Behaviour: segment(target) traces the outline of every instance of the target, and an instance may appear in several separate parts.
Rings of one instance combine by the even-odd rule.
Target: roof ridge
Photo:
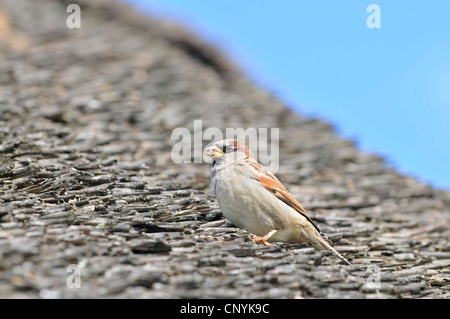
[[[224,49],[220,48],[218,44],[214,44],[209,41],[202,39],[200,35],[190,30],[189,26],[181,24],[166,17],[155,17],[150,14],[140,12],[130,5],[114,0],[79,0],[78,2],[82,8],[87,7],[95,10],[100,14],[109,19],[116,19],[132,27],[150,32],[154,35],[164,39],[171,44],[177,47],[190,56],[196,59],[202,63],[213,68],[226,80],[230,79],[241,73],[235,63],[231,61],[231,58],[224,53]]]

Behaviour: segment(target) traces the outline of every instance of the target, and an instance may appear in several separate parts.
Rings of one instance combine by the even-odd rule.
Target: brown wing
[[[306,211],[301,205],[287,190],[281,183],[273,174],[268,171],[264,169],[264,175],[259,173],[258,178],[259,182],[261,182],[264,187],[280,200],[286,204],[291,207],[303,216],[320,232],[319,228],[316,226],[308,215]]]

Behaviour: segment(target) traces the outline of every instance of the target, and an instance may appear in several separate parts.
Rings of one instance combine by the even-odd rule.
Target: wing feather
[[[287,190],[275,176],[267,170],[263,169],[265,174],[258,174],[258,180],[269,192],[302,215],[320,232],[319,228],[316,226],[309,216],[306,211],[301,205]]]

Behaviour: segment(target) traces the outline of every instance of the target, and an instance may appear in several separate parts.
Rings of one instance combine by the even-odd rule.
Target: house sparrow
[[[327,249],[349,266],[351,264],[320,236],[319,229],[313,222],[303,207],[293,197],[273,174],[267,169],[258,163],[252,153],[246,145],[234,139],[226,139],[217,142],[205,149],[205,154],[213,159],[211,166],[211,178],[212,186],[215,196],[224,215],[228,219],[234,224],[245,229],[254,234],[253,241],[270,246],[270,242],[306,243],[317,249]]]

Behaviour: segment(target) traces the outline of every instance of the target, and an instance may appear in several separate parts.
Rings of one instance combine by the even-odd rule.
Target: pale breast
[[[278,229],[283,228],[287,221],[283,220],[283,214],[281,211],[287,207],[285,204],[278,200],[268,201],[267,198],[272,195],[259,184],[259,182],[245,175],[249,171],[244,169],[244,164],[236,163],[228,165],[222,169],[217,169],[213,182],[214,191],[224,216],[237,226],[245,228],[256,235],[263,236],[273,229]],[[240,178],[235,178],[235,176],[240,176]]]

